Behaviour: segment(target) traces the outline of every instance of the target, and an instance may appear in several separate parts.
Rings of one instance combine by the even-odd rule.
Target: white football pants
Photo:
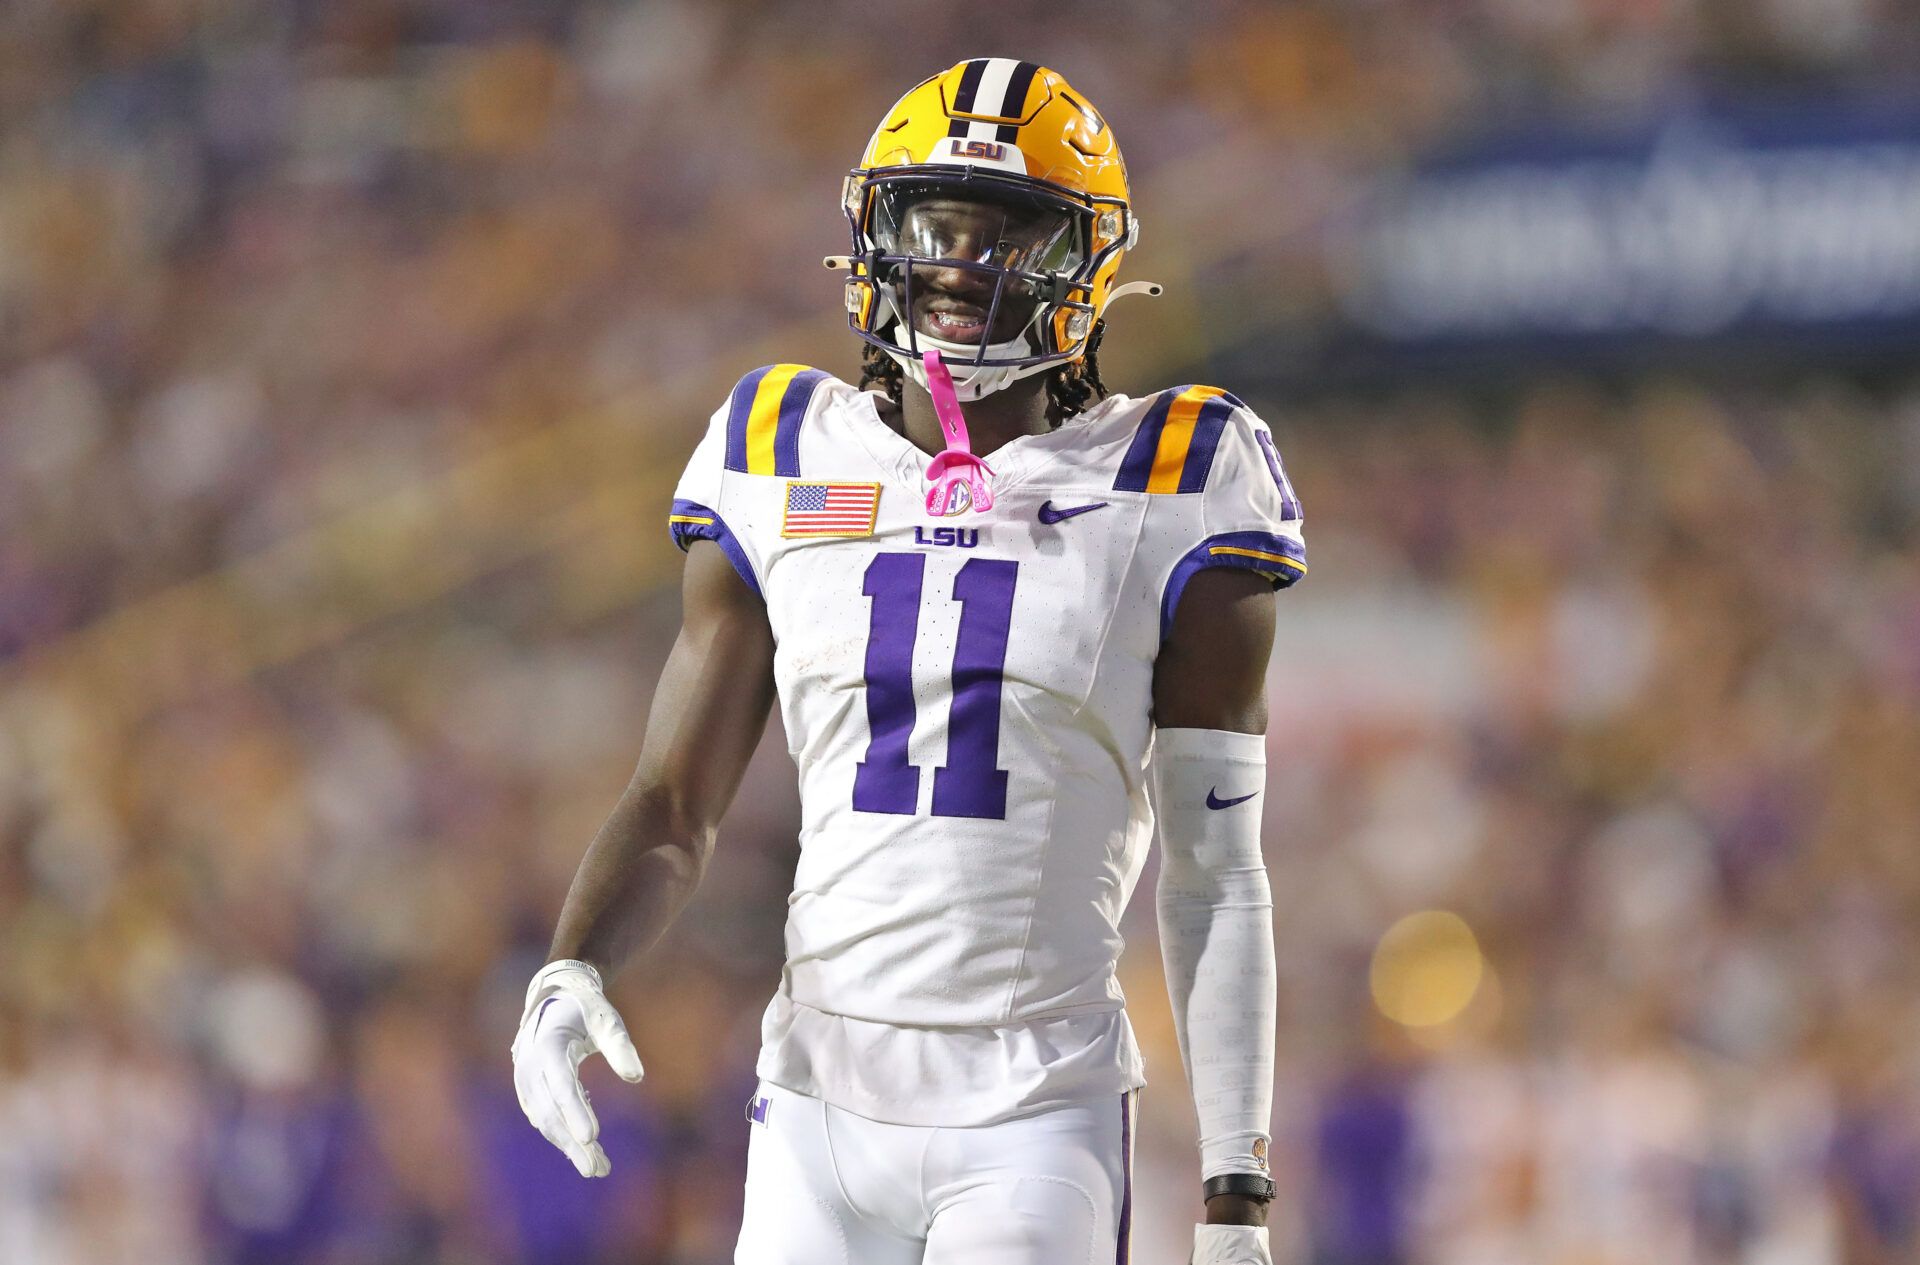
[[[874,1121],[763,1081],[748,1109],[750,1140],[743,1220],[734,1265],[1084,1265],[1127,1264],[1131,1213],[1131,1159],[1135,1106],[1133,1093],[1053,1109],[988,1126],[955,1128],[895,1125]]]

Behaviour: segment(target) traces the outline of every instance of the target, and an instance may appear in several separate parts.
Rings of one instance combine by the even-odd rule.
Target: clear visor
[[[870,241],[884,254],[907,256],[915,260],[949,260],[1029,274],[1072,273],[1086,259],[1080,213],[1040,196],[945,183],[887,183],[876,190],[869,230]]]

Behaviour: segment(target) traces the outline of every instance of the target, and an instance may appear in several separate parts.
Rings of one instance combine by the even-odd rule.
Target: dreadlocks
[[[1049,417],[1056,428],[1067,418],[1082,412],[1109,394],[1101,379],[1097,359],[1097,351],[1104,334],[1104,319],[1096,322],[1088,339],[1086,350],[1081,358],[1049,374],[1046,380],[1046,388],[1050,403]]]
[[[873,343],[864,343],[862,351],[862,368],[859,386],[861,390],[876,388],[896,405],[900,404],[905,369],[893,358]]]
[[[1101,378],[1097,360],[1097,351],[1104,335],[1105,321],[1096,321],[1082,358],[1050,372],[1045,380],[1049,404],[1049,419],[1056,428],[1068,418],[1084,411],[1109,394]],[[900,402],[905,370],[894,358],[876,345],[869,343],[863,346],[860,385],[861,390],[877,388],[898,406]]]

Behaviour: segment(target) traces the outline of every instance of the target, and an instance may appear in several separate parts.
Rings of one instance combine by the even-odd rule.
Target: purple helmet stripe
[[[1001,117],[1018,119],[1024,117],[1023,106],[1032,81],[1038,69],[1037,63],[1022,61],[1017,64],[1011,75],[1002,105],[998,112]],[[1011,143],[1016,141],[1019,126],[1016,122],[999,125],[996,135],[998,142]]]
[[[952,113],[976,113],[974,102],[981,78],[986,68],[987,59],[974,59],[968,63],[953,101],[948,107]],[[969,120],[956,118],[951,121],[948,136],[953,137],[964,137],[968,134]]]

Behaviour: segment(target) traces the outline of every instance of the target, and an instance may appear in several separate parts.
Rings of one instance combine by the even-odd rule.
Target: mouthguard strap
[[[928,388],[946,445],[928,466],[927,475],[934,485],[926,495],[926,512],[933,517],[945,517],[966,511],[984,512],[992,508],[993,499],[988,477],[993,473],[984,460],[972,454],[969,434],[950,373],[937,350],[927,350],[922,356]]]

